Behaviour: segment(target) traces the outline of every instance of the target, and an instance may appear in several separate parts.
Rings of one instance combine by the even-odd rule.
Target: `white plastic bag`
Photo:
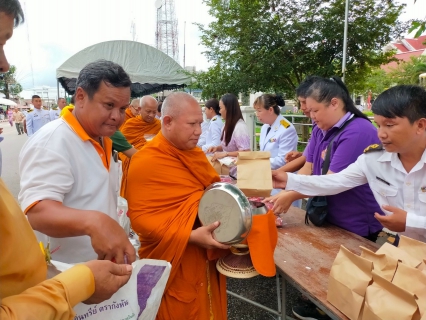
[[[171,269],[171,263],[161,260],[141,259],[133,263],[133,271],[128,283],[115,293],[110,299],[96,305],[89,305],[80,303],[74,307],[75,315],[74,320],[86,319],[95,320],[121,320],[125,319],[154,320],[158,311],[167,281],[169,277]],[[64,272],[63,264],[59,263],[57,269]],[[52,264],[58,264],[52,260]]]
[[[128,207],[127,200],[119,196],[118,195],[117,206],[117,211],[118,221],[120,225],[124,230],[125,231],[127,236],[130,237],[130,220],[128,216],[127,215],[128,211]]]

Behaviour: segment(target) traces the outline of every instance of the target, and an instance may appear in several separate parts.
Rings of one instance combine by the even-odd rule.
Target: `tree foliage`
[[[401,84],[419,84],[419,75],[426,72],[426,56],[420,56],[418,57],[411,57],[409,61],[403,61],[399,63],[397,67],[389,71],[387,75],[392,81],[392,82],[398,85]]]
[[[216,17],[215,21],[206,26],[198,25],[202,33],[201,42],[208,50],[204,53],[213,65],[208,71],[195,74],[198,86],[202,88],[204,97],[219,96],[226,92],[236,93],[258,91],[283,92],[292,96],[297,85],[308,75],[315,74],[323,76],[341,75],[343,43],[345,0],[325,0],[320,2],[312,0],[205,0],[211,16]],[[391,60],[393,52],[383,52],[382,47],[406,30],[407,26],[397,20],[404,6],[396,4],[394,0],[350,0],[346,81],[354,89],[357,83],[362,82],[370,72],[372,67],[378,66]]]
[[[21,85],[17,82],[16,77],[16,67],[12,65],[11,64],[9,71],[0,75],[0,92],[4,94],[7,100],[8,98],[17,96],[23,90]]]
[[[386,71],[380,68],[373,69],[371,73],[367,78],[359,92],[365,94],[371,90],[374,96],[376,96],[392,86],[404,84],[412,84],[419,85],[419,75],[426,72],[426,56],[420,56],[418,57],[411,57],[409,61],[402,61],[398,63],[396,67]]]

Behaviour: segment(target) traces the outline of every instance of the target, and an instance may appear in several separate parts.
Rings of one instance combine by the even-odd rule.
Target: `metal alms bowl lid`
[[[220,226],[213,232],[216,240],[224,244],[232,244],[241,242],[246,238],[251,228],[252,220],[252,212],[251,206],[248,200],[239,188],[230,184],[221,182],[217,182],[207,187],[200,201],[198,215],[200,220],[203,225],[208,225],[216,221],[220,221]]]

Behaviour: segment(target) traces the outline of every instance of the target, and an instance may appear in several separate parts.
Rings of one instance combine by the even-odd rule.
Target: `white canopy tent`
[[[4,98],[0,98],[0,105],[15,106],[17,106],[17,103],[11,100]]]
[[[99,43],[86,48],[74,55],[66,61],[57,69],[56,74],[59,89],[59,82],[68,94],[74,94],[76,82],[79,73],[82,68],[89,63],[101,59],[112,61],[122,66],[129,75],[132,82],[132,97],[137,97],[166,90],[183,87],[191,82],[191,77],[185,74],[183,68],[174,60],[164,53],[151,46],[139,42],[118,40]]]

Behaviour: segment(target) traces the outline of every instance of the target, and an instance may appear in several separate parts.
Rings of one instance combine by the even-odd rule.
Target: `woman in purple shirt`
[[[367,146],[380,142],[377,136],[377,131],[368,118],[356,108],[346,87],[337,76],[330,79],[321,79],[314,82],[308,90],[306,102],[307,106],[311,111],[311,116],[317,126],[313,129],[310,142],[305,152],[307,158],[305,166],[311,166],[313,175],[321,175],[321,170],[329,142],[335,136],[332,147],[328,174],[338,173],[357,160]],[[381,224],[373,217],[375,212],[383,214],[373,195],[370,187],[366,184],[336,195],[327,196],[328,210],[327,221],[335,225],[364,237],[375,242],[382,228]],[[294,191],[281,193],[268,199],[274,202],[278,211],[286,211],[298,195]],[[351,122],[336,136],[336,131],[352,118]]]

